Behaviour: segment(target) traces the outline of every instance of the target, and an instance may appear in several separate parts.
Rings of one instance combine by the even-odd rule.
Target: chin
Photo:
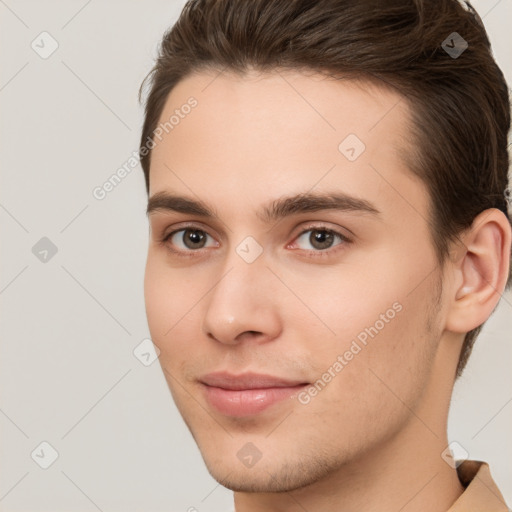
[[[321,480],[340,467],[335,461],[311,457],[304,458],[304,453],[297,452],[301,458],[295,461],[289,460],[280,461],[275,458],[262,458],[252,467],[246,467],[235,457],[209,456],[201,451],[206,466],[209,473],[217,482],[226,488],[236,492],[267,493],[289,492],[307,487]]]
[[[236,492],[261,493],[272,493],[287,492],[307,486],[314,482],[305,480],[303,474],[300,482],[290,479],[288,476],[284,479],[263,470],[256,471],[246,470],[244,471],[234,470],[230,473],[221,473],[215,468],[211,469],[206,465],[211,476],[220,484],[226,488]]]

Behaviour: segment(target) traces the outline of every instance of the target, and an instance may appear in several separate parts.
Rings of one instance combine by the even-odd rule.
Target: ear
[[[497,209],[493,208],[481,212],[474,220],[471,227],[460,237],[462,244],[458,244],[455,257],[452,261],[453,281],[453,288],[451,292],[451,299],[452,303],[447,314],[446,325],[447,330],[459,333],[466,333],[481,325],[489,318],[500,299],[505,287],[509,273],[512,229],[509,222],[504,213]]]

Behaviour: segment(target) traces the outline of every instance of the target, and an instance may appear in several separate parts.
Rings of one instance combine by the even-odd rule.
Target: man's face
[[[163,193],[203,203],[215,213],[211,216],[174,211],[165,200],[149,213],[151,231],[145,279],[146,310],[152,339],[161,352],[159,359],[174,400],[200,449],[210,473],[227,488],[249,491],[290,490],[313,482],[350,463],[374,455],[400,433],[426,428],[416,419],[419,414],[428,421],[435,357],[443,327],[436,314],[440,273],[428,228],[428,197],[425,186],[409,172],[397,151],[406,146],[409,114],[402,96],[369,84],[329,80],[321,76],[277,71],[265,75],[196,74],[180,82],[170,94],[161,118],[162,124],[174,115],[172,125],[153,149],[150,177],[150,198]],[[345,196],[339,209],[306,206],[310,203],[294,201],[295,208],[277,208],[276,216],[265,217],[280,200],[296,194]],[[192,95],[198,103],[192,108],[183,108]]]

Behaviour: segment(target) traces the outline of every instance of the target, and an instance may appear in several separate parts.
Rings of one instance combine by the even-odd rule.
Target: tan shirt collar
[[[489,465],[483,461],[469,460],[464,460],[457,468],[458,477],[465,489],[463,493],[454,503],[447,512],[510,512],[502,495],[496,485],[491,475]]]

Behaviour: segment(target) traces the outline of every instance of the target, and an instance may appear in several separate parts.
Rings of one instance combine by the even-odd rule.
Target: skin
[[[171,91],[161,117],[164,121],[192,95],[198,106],[158,142],[152,153],[149,196],[163,191],[201,200],[215,208],[218,217],[210,218],[158,209],[149,213],[150,235],[145,278],[145,295],[148,323],[170,391],[201,452],[210,474],[235,492],[236,512],[275,511],[446,511],[463,491],[455,471],[441,456],[447,445],[447,415],[463,334],[488,319],[505,285],[510,251],[510,229],[503,213],[493,209],[482,213],[456,246],[444,266],[438,265],[428,225],[429,198],[425,185],[409,172],[397,149],[408,147],[409,106],[398,93],[371,83],[328,79],[314,73],[277,70],[263,74],[252,71],[242,75],[203,71],[185,78]],[[197,379],[210,371],[254,372],[314,383],[349,349],[354,338],[398,302],[402,308],[306,405],[294,398],[283,401],[252,417],[228,417],[210,407]],[[267,224],[257,214],[265,204],[290,193],[339,191],[370,202],[381,214],[327,210],[296,214]],[[204,248],[184,245],[183,231],[162,243],[165,234],[184,228],[187,222],[207,235]],[[352,132],[367,148],[353,163],[338,150],[339,143]],[[247,236],[252,236],[264,251],[253,263],[247,263],[235,250]],[[350,243],[337,238],[321,249],[310,236],[311,223],[317,229],[331,229],[350,238]],[[262,459],[247,468],[236,455],[248,441],[258,448]]]

